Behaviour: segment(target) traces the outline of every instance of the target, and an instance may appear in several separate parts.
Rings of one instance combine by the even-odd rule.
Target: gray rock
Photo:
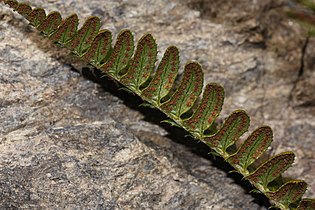
[[[227,174],[215,161],[204,158],[204,148],[197,143],[184,143],[192,140],[182,138],[184,133],[175,129],[171,130],[154,122],[164,118],[155,112],[135,108],[140,101],[121,91],[110,81],[101,85],[85,78],[70,69],[69,63],[79,70],[83,64],[68,55],[68,51],[55,46],[43,38],[18,15],[1,5],[0,45],[0,208],[11,209],[266,209],[253,201],[254,197],[250,195]],[[207,6],[196,7],[200,1],[172,1],[160,0],[106,1],[106,4],[96,0],[84,1],[63,0],[56,4],[49,1],[33,0],[32,5],[43,7],[49,11],[58,10],[65,16],[77,12],[82,20],[91,15],[98,15],[103,22],[103,27],[112,30],[114,34],[125,27],[134,31],[136,41],[146,32],[151,32],[158,42],[160,58],[168,45],[175,45],[180,48],[182,65],[190,59],[197,60],[204,66],[205,82],[219,82],[225,87],[227,96],[220,120],[235,109],[244,108],[252,117],[252,130],[261,124],[269,124],[274,130],[275,141],[270,150],[270,155],[290,149],[298,153],[294,170],[288,171],[288,175],[307,180],[310,185],[308,195],[315,195],[315,163],[313,143],[315,126],[313,106],[303,106],[303,101],[309,101],[315,95],[310,91],[300,97],[304,81],[308,84],[315,84],[311,68],[306,68],[304,76],[297,81],[301,41],[296,27],[289,27],[289,20],[281,19],[284,27],[277,29],[264,18],[254,19],[254,14],[260,14],[269,4],[236,4],[245,11],[241,15],[233,10],[225,19],[219,12],[230,5],[217,6],[216,18],[203,12]],[[268,18],[279,17],[275,13],[275,9],[268,9]],[[263,28],[272,34],[272,38],[263,37]],[[234,22],[236,15],[240,18],[239,25]],[[242,19],[247,14],[252,14],[248,20]],[[287,32],[293,35],[280,36]]]

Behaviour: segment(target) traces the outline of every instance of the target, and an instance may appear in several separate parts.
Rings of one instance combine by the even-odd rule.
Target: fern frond
[[[115,44],[112,48],[112,33],[107,30],[100,30],[100,20],[96,17],[89,17],[78,31],[78,17],[74,14],[63,20],[59,12],[52,12],[47,15],[43,9],[39,8],[32,9],[29,5],[12,0],[1,0],[23,16],[45,36],[49,37],[55,43],[68,48],[77,56],[99,69],[106,75],[114,79],[139,96],[150,106],[158,109],[164,113],[171,119],[165,120],[185,129],[196,139],[202,141],[234,167],[236,171],[243,175],[250,183],[273,202],[276,207],[285,210],[290,209],[305,210],[315,209],[315,199],[301,199],[308,185],[304,181],[296,180],[291,180],[274,188],[270,186],[275,180],[280,178],[282,173],[290,167],[294,160],[294,154],[290,152],[282,153],[271,158],[255,168],[255,163],[263,154],[271,143],[273,136],[271,128],[267,126],[263,126],[257,129],[238,147],[236,143],[243,134],[248,130],[250,119],[245,111],[239,110],[232,113],[215,133],[209,131],[221,111],[224,99],[224,90],[222,86],[214,83],[207,84],[200,103],[196,104],[201,94],[203,86],[203,75],[201,66],[196,62],[189,62],[185,65],[183,77],[178,87],[174,87],[174,81],[177,76],[179,67],[179,52],[175,46],[170,46],[166,51],[154,72],[157,57],[157,46],[152,34],[145,34],[138,43],[135,51],[133,35],[130,30],[123,30],[118,35]]]

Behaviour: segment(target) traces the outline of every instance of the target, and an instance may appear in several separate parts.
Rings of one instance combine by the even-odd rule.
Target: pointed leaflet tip
[[[61,25],[58,28],[49,38],[53,41],[58,43],[62,45],[64,45],[70,41],[76,33],[79,22],[78,17],[76,14],[73,14],[65,19]]]
[[[248,129],[250,120],[248,116],[245,111],[239,110],[234,112],[224,121],[222,128],[221,126],[221,128],[215,135],[204,138],[204,141],[213,149],[218,153],[224,157],[227,158],[227,154],[228,155],[226,151],[230,146],[234,145],[241,135],[245,133]]]
[[[141,107],[146,107],[150,108],[155,109],[156,107],[149,103],[145,102],[142,103],[138,106]]]
[[[236,154],[232,155],[227,161],[232,165],[235,167],[244,174],[246,174],[247,169],[249,165],[250,165],[264,153],[271,143],[273,138],[273,134],[271,128],[267,126],[262,126],[254,131],[244,142],[238,150]]]
[[[143,90],[142,95],[143,97],[147,99],[155,105],[160,107],[161,99],[168,95],[173,85],[175,79],[177,75],[179,67],[179,54],[178,49],[174,46],[169,46],[163,56],[162,60],[159,64],[154,76],[152,80],[147,87]]]
[[[266,195],[271,199],[275,201],[278,205],[284,209],[288,209],[290,204],[292,204],[298,201],[302,196],[305,192],[307,188],[307,184],[303,181],[297,180],[293,180],[286,183],[280,187],[277,191],[267,192]]]
[[[208,129],[213,123],[218,116],[222,108],[223,103],[224,99],[224,91],[223,87],[219,85],[214,83],[211,83],[206,86],[201,102],[196,110],[190,118],[184,121],[185,126],[192,132],[198,134],[196,135],[201,136],[205,133],[203,132]]]
[[[111,48],[111,44],[112,38],[111,32],[108,30],[100,30],[94,39],[90,47],[87,52],[83,55],[82,59],[99,69],[104,63],[108,55]]]
[[[203,86],[203,73],[200,65],[196,62],[191,62],[185,65],[184,75],[181,82],[179,86],[175,92],[168,101],[162,104],[161,107],[165,112],[174,116],[177,118],[180,118],[180,116],[190,110],[201,93]]]
[[[171,119],[165,119],[167,120],[162,120],[161,123],[163,123],[163,122],[168,124],[172,126],[182,128],[181,126],[176,123],[176,122]]]
[[[48,36],[52,34],[58,27],[61,24],[62,20],[60,13],[55,11],[56,12],[53,12],[49,13],[45,20],[36,28],[44,34],[44,35]]]
[[[151,34],[146,34],[139,40],[136,51],[131,64],[127,72],[123,77],[121,81],[124,85],[128,86],[131,89],[137,92],[140,92],[140,86],[144,84],[149,78],[154,69],[157,53],[157,46],[154,39]]]
[[[117,40],[114,47],[108,60],[101,68],[103,72],[108,74],[119,81],[120,81],[120,73],[124,70],[125,70],[128,65],[134,50],[134,42],[132,33],[128,30],[124,30],[119,33]]]
[[[100,21],[98,17],[94,16],[88,18],[84,24],[79,30],[75,36],[68,45],[69,47],[73,52],[74,53],[80,57],[85,53],[86,53],[97,33],[100,27]]]
[[[278,177],[293,164],[295,156],[293,152],[286,152],[279,154],[271,158],[260,166],[253,172],[248,176],[245,178],[250,181],[262,186],[266,189],[268,184],[274,180]]]

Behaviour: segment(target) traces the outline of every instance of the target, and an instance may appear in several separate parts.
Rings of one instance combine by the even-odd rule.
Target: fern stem
[[[249,125],[249,116],[243,111],[234,111],[227,119],[224,125],[214,135],[204,135],[206,127],[212,124],[221,110],[225,91],[214,90],[214,97],[210,98],[211,93],[202,98],[213,99],[216,106],[210,107],[205,115],[202,105],[206,107],[208,102],[200,103],[201,112],[194,111],[191,119],[199,121],[200,117],[193,118],[194,114],[208,116],[203,118],[201,128],[195,129],[180,117],[191,109],[199,96],[203,85],[203,75],[200,65],[195,62],[188,63],[185,67],[183,82],[179,86],[171,99],[162,104],[161,99],[168,95],[178,71],[178,49],[173,46],[169,47],[164,62],[156,71],[166,69],[162,79],[164,83],[159,83],[159,91],[157,99],[146,96],[140,88],[150,77],[150,68],[154,69],[157,50],[155,42],[151,34],[146,34],[138,45],[140,54],[134,53],[133,34],[127,29],[119,33],[115,46],[111,48],[111,33],[106,30],[99,31],[99,18],[89,20],[96,23],[95,27],[91,29],[89,24],[85,25],[78,31],[76,30],[78,22],[76,15],[71,16],[62,23],[60,13],[56,12],[51,13],[46,17],[43,9],[33,9],[28,5],[12,0],[0,0],[7,4],[26,18],[42,32],[52,40],[69,49],[80,58],[87,61],[106,75],[114,79],[153,107],[158,109],[179,126],[184,129],[195,139],[204,143],[217,153],[257,189],[274,203],[276,207],[282,210],[310,210],[315,209],[315,199],[301,199],[306,189],[306,182],[298,180],[291,180],[279,186],[276,190],[271,190],[268,185],[282,174],[293,163],[294,157],[293,153],[280,154],[270,159],[257,168],[252,172],[247,169],[266,151],[272,140],[272,129],[267,126],[262,126],[254,131],[238,149],[235,143],[247,130]],[[129,79],[136,79],[136,84],[131,85],[123,78],[129,73]],[[74,40],[79,42],[76,49],[69,44]],[[235,151],[231,152],[227,151],[231,146],[235,146]],[[87,38],[89,29],[94,38]],[[148,66],[143,64],[145,60],[150,60]],[[147,47],[145,51],[140,51],[143,46]],[[139,72],[134,69],[140,67]],[[138,64],[135,57],[139,59]]]

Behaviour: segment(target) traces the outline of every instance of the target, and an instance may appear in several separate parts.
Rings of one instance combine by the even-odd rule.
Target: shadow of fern
[[[144,116],[143,120],[152,124],[157,125],[163,128],[168,134],[164,137],[168,138],[177,144],[184,145],[192,153],[211,162],[211,165],[215,167],[220,170],[225,172],[228,178],[232,179],[234,183],[235,183],[243,188],[247,194],[249,194],[254,198],[253,202],[266,209],[271,206],[269,201],[264,195],[256,193],[249,193],[254,189],[248,181],[244,180],[242,175],[238,173],[229,173],[234,170],[232,166],[226,162],[225,162],[223,158],[209,154],[211,151],[209,147],[201,142],[199,142],[188,136],[189,133],[183,129],[176,127],[170,125],[166,123],[161,123],[161,121],[167,119],[166,115],[158,110],[145,107],[140,107],[143,101],[136,95],[120,90],[122,86],[113,80],[107,77],[102,77],[103,74],[97,69],[84,68],[80,71],[74,68],[71,69],[75,71],[81,72],[84,77],[89,80],[94,82],[100,84],[103,90],[110,93],[123,101],[124,105],[131,109],[135,110],[139,112]],[[183,160],[181,163],[184,167],[192,176],[196,176],[195,172],[190,170],[190,161],[185,161],[185,159],[181,157],[178,157],[179,160]],[[152,145],[147,143],[148,142],[144,142],[147,146],[152,147]],[[206,183],[206,180],[201,180]]]
[[[143,120],[161,127],[166,130],[168,134],[166,137],[172,140],[174,143],[183,145],[187,148],[194,154],[211,162],[211,165],[226,173],[229,178],[233,180],[236,184],[240,186],[248,193],[254,189],[248,181],[242,179],[242,175],[235,173],[228,173],[234,169],[220,157],[216,157],[208,154],[211,152],[208,146],[189,137],[187,137],[188,133],[184,130],[176,127],[173,127],[165,123],[159,123],[167,117],[161,112],[157,110],[148,108],[140,107],[139,106],[143,101],[137,96],[131,93],[128,93],[119,89],[121,85],[107,77],[103,77],[103,74],[97,69],[92,69],[85,67],[81,70],[70,64],[73,63],[80,63],[78,59],[68,56],[69,50],[65,49],[61,50],[51,42],[48,38],[44,38],[37,33],[32,27],[26,24],[22,24],[23,26],[19,26],[21,21],[18,19],[10,22],[19,32],[25,34],[26,37],[29,37],[36,46],[44,52],[51,54],[51,57],[55,58],[63,65],[70,66],[72,71],[79,72],[87,79],[101,85],[102,89],[121,99],[126,106],[143,114],[144,118]],[[250,195],[254,198],[253,202],[266,209],[270,206],[269,200],[262,194],[251,193]],[[182,163],[187,171],[189,170],[189,161],[183,161]],[[191,171],[188,171],[193,175]]]

